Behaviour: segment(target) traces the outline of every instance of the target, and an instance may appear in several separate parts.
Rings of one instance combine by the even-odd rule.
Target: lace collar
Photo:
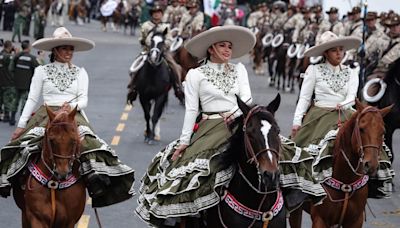
[[[323,63],[325,64],[320,64],[318,65],[318,69],[321,74],[322,78],[334,92],[337,92],[344,88],[344,87],[349,80],[350,72],[350,70],[348,66],[341,65],[339,66],[332,66],[332,65],[328,63]]]
[[[223,64],[221,64],[213,63],[209,61],[204,65],[200,67],[199,66],[199,71],[204,74],[208,82],[212,84],[218,89],[222,91],[227,95],[234,86],[238,75],[235,65],[233,64],[228,63],[227,65]]]
[[[57,88],[62,92],[69,88],[74,81],[76,80],[79,73],[79,69],[77,66],[73,65],[69,68],[67,63],[54,62],[44,66],[45,71],[47,75],[47,77],[54,85]]]

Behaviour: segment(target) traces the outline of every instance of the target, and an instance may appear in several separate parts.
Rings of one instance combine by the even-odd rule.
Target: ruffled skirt
[[[80,171],[81,175],[85,175],[91,173],[106,175],[110,178],[111,184],[106,190],[106,194],[97,198],[94,198],[92,202],[93,207],[101,207],[106,206],[120,202],[130,198],[134,195],[133,185],[134,183],[134,170],[121,162],[113,149],[103,140],[96,135],[87,121],[79,111],[75,118],[78,125],[78,130],[81,137],[81,144],[80,148],[81,152],[80,161],[81,162]],[[11,186],[12,179],[18,175],[25,167],[30,160],[41,152],[42,141],[45,131],[45,127],[48,121],[46,109],[43,105],[29,121],[25,132],[17,139],[4,146],[0,151],[0,187]]]

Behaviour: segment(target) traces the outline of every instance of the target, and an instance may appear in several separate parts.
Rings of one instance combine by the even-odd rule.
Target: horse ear
[[[360,102],[358,98],[356,98],[355,101],[357,111],[360,111],[364,109],[364,105]]]
[[[392,108],[393,108],[394,104],[391,105],[386,107],[380,110],[380,112],[383,118],[385,116],[390,112],[391,112]]]
[[[280,105],[281,99],[281,97],[279,93],[278,93],[273,101],[270,102],[267,107],[267,110],[273,114],[275,114],[275,113],[278,109]]]
[[[236,96],[239,109],[242,111],[244,116],[246,116],[250,110],[250,107],[248,106],[247,105],[245,102],[244,103],[236,93],[235,96]]]
[[[71,111],[68,115],[69,119],[73,121],[77,112],[78,105],[77,104],[73,110],[71,110]]]
[[[163,32],[163,36],[167,36],[166,35],[168,32],[168,27],[166,27]]]
[[[45,104],[45,109],[46,107],[47,114],[49,118],[50,123],[52,121],[53,121],[56,115],[52,110],[50,107]]]

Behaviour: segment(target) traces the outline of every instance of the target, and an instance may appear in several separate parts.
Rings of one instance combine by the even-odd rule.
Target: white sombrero
[[[92,49],[95,45],[93,41],[83,38],[76,37],[72,37],[71,33],[64,27],[59,27],[53,32],[53,36],[50,38],[43,38],[36,41],[31,45],[35,48],[35,49],[47,51],[51,51],[54,47],[66,45],[70,45],[74,47],[74,51],[86,51]]]
[[[361,39],[353,36],[342,37],[338,37],[337,35],[330,31],[325,31],[321,36],[319,41],[317,45],[310,48],[303,54],[306,56],[313,57],[322,56],[325,51],[331,48],[342,46],[346,52],[347,49],[348,50],[355,48],[358,48],[362,41]]]
[[[207,49],[212,45],[218,42],[227,41],[232,42],[232,58],[237,58],[242,56],[249,52],[254,46],[256,42],[255,36],[250,29],[241,26],[233,25],[226,25],[224,26],[218,26],[214,27],[195,36],[186,43],[185,47],[189,53],[196,57],[201,59],[207,57]]]

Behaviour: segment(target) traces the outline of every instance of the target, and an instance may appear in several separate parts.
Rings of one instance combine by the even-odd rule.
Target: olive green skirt
[[[175,147],[179,144],[179,140],[174,141],[156,155],[142,179],[142,184],[136,212],[142,220],[153,225],[158,226],[168,223],[174,224],[177,217],[197,215],[201,211],[216,205],[220,202],[220,187],[227,186],[234,173],[234,169],[230,162],[224,161],[223,154],[229,146],[228,139],[232,135],[225,125],[222,119],[216,119],[202,121],[199,126],[198,131],[192,136],[190,145],[178,160],[172,161],[171,157],[175,150]]]
[[[292,141],[287,139],[282,140],[283,156],[281,160],[281,164],[283,171],[281,178],[282,187],[286,187],[293,186],[311,195],[318,196],[322,196],[321,188],[314,185],[322,182],[332,176],[333,152],[334,146],[339,124],[342,125],[355,112],[352,110],[346,110],[339,115],[338,111],[334,110],[321,108],[313,106],[304,118],[303,124]],[[392,186],[391,182],[394,176],[394,171],[391,167],[390,158],[392,154],[386,145],[383,145],[383,150],[380,157],[379,168],[376,177],[370,177],[369,184],[372,192],[374,187],[377,193],[369,195],[371,197],[378,198],[391,196]],[[303,172],[312,169],[312,177],[309,176],[304,180]],[[311,186],[311,188],[306,187]]]
[[[134,195],[133,185],[134,181],[134,170],[121,162],[113,149],[103,140],[95,134],[88,122],[82,114],[78,112],[75,117],[78,125],[78,130],[81,137],[81,144],[80,149],[81,155],[79,159],[81,163],[80,170],[81,175],[85,175],[91,173],[101,174],[109,176],[112,184],[106,190],[106,195],[93,199],[92,204],[93,207],[101,207],[106,206],[120,202],[130,198]],[[0,188],[10,186],[11,179],[23,170],[32,157],[36,157],[41,151],[42,145],[42,141],[45,131],[45,127],[48,121],[47,113],[45,107],[41,106],[27,124],[26,131],[20,137],[1,148],[0,153]],[[51,108],[55,110],[59,108],[55,107]]]

